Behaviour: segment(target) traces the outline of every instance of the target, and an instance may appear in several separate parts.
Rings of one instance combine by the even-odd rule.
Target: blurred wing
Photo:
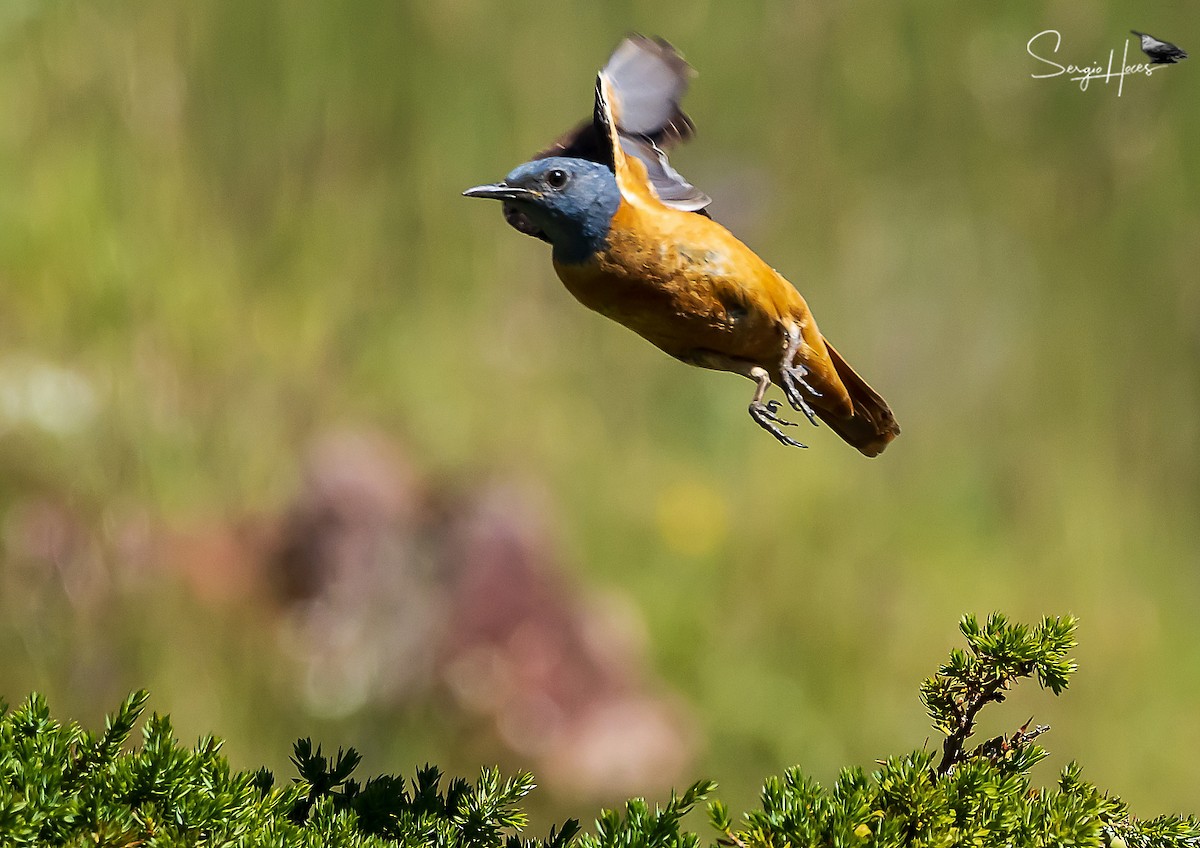
[[[694,71],[666,40],[630,35],[619,44],[602,71],[609,77],[613,95],[620,104],[621,119],[619,127],[621,133],[644,136],[663,148],[686,140],[694,134],[694,125],[679,106]]]
[[[690,139],[695,127],[679,106],[694,72],[668,41],[633,34],[620,43],[599,75],[608,87],[605,95],[598,79],[593,119],[573,129],[534,157],[569,156],[600,162],[614,168],[614,143],[608,136],[613,125],[624,153],[635,157],[645,165],[650,186],[663,204],[685,211],[702,212],[712,200],[689,182],[668,163],[665,150],[672,145]]]

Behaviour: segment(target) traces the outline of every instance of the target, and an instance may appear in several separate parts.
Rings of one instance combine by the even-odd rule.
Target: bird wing
[[[682,211],[701,212],[712,200],[669,165],[665,151],[675,144],[685,141],[693,135],[695,126],[679,106],[694,71],[671,45],[663,39],[631,34],[618,45],[599,75],[608,81],[608,104],[616,104],[620,116],[615,125],[618,142],[625,154],[635,157],[645,165],[649,183],[662,203]],[[615,168],[613,150],[615,142],[609,137],[609,117],[602,102],[598,83],[593,118],[568,132],[534,157],[567,156],[597,161]]]
[[[669,43],[660,38],[652,39],[636,34],[622,40],[602,70],[608,76],[621,103],[622,117],[620,128],[623,133],[642,136],[663,147],[687,140],[694,134],[694,125],[680,107],[680,103],[695,72]]]
[[[699,213],[706,216],[705,207],[711,202],[708,196],[691,184],[670,165],[662,148],[647,136],[632,135],[624,132],[626,108],[621,91],[606,68],[597,75],[594,116],[594,125],[607,155],[607,163],[612,167],[623,196],[649,194],[663,205],[682,211]],[[646,109],[635,99],[634,111]]]
[[[624,152],[637,158],[646,166],[648,179],[656,194],[665,205],[687,212],[702,212],[711,202],[711,198],[693,185],[671,166],[663,149],[649,139],[620,134],[620,141]]]

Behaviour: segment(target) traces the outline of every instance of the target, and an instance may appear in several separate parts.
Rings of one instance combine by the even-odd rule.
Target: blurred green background
[[[933,739],[915,691],[953,643],[962,612],[1081,615],[1080,673],[1064,699],[1025,690],[991,713],[985,732],[1011,731],[1030,716],[1053,726],[1045,781],[1070,758],[1143,815],[1194,808],[1200,789],[1200,463],[1200,124],[1193,62],[1084,92],[1066,79],[1039,79],[1025,42],[1044,28],[1061,30],[1063,63],[1105,62],[1133,27],[1200,51],[1196,11],[1113,0],[1038,5],[738,3],[233,2],[6,0],[0,15],[0,691],[11,703],[37,687],[59,712],[96,725],[130,688],[146,686],[185,739],[217,732],[237,766],[287,768],[290,741],[300,734],[366,751],[365,771],[399,770],[429,759],[468,775],[483,761],[540,770],[543,813],[589,816],[591,804],[711,775],[736,809],[752,801],[764,776],[799,762],[820,779]],[[507,228],[495,205],[461,199],[462,188],[499,177],[589,111],[594,70],[630,29],[667,36],[701,73],[686,103],[700,134],[673,162],[715,198],[713,212],[801,288],[826,334],[893,405],[905,433],[880,459],[867,461],[824,429],[808,432],[809,452],[784,450],[747,419],[748,382],[683,366],[575,303],[552,275],[546,247]],[[296,633],[312,591],[278,589],[279,535],[299,523],[311,445],[336,432],[367,433],[400,458],[393,485],[422,491],[408,518],[414,548],[456,551],[443,532],[476,491],[517,492],[563,593],[621,610],[603,640],[631,640],[614,679],[667,705],[681,738],[673,767],[582,790],[463,710],[437,681],[337,700],[338,683],[304,682],[312,655],[349,628],[353,655],[374,650],[374,670],[437,663],[420,638],[403,652],[371,640],[387,621],[430,613],[419,601],[357,619],[368,584],[305,638]]]

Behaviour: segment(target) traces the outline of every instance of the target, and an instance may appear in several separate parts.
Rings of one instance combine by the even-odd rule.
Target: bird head
[[[564,262],[581,262],[603,247],[612,218],[620,204],[620,192],[613,172],[605,165],[582,159],[562,157],[551,157],[532,161],[517,167],[499,183],[474,187],[463,192],[464,196],[496,199],[504,202],[506,214],[518,229],[531,234],[542,233],[553,246],[555,259]]]

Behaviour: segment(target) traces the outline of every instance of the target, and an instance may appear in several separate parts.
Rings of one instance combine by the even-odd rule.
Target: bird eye
[[[552,169],[547,174],[546,181],[549,186],[554,189],[560,189],[564,187],[568,181],[568,176],[567,172],[561,169]]]

